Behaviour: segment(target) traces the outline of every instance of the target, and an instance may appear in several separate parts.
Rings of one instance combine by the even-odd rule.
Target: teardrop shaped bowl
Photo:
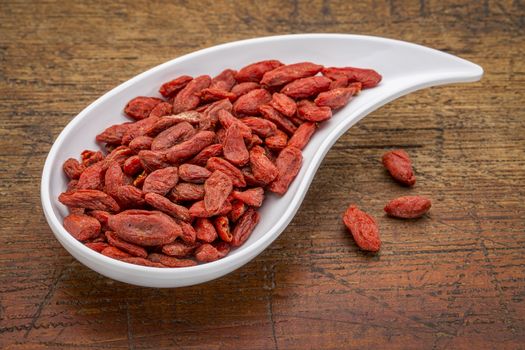
[[[402,41],[370,36],[331,34],[301,34],[258,38],[229,43],[201,50],[175,59],[144,72],[108,92],[79,113],[62,131],[51,148],[43,170],[41,185],[41,198],[45,216],[55,236],[68,252],[86,266],[109,278],[136,285],[152,287],[177,287],[197,284],[218,278],[244,265],[268,247],[285,229],[299,208],[317,170],[322,160],[330,148],[344,132],[372,111],[401,96],[423,88],[442,84],[478,81],[484,73],[481,67],[463,59],[433,49]],[[77,157],[83,149],[99,149],[94,137],[109,125],[123,122],[127,120],[122,111],[127,101],[139,95],[158,96],[158,88],[163,82],[183,74],[195,76],[202,74],[214,75],[226,68],[238,69],[247,64],[265,59],[278,59],[285,63],[309,61],[328,66],[353,66],[376,69],[384,78],[376,88],[365,90],[344,108],[336,112],[331,120],[323,122],[303,152],[304,161],[300,172],[284,196],[268,195],[260,211],[261,221],[244,245],[234,250],[221,260],[192,267],[162,269],[133,265],[109,258],[91,250],[73,238],[62,226],[63,219],[67,214],[67,210],[56,198],[66,187],[67,180],[62,171],[62,164],[68,157]]]

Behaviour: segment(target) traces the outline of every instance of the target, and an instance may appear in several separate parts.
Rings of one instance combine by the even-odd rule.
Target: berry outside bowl
[[[285,230],[299,208],[317,170],[326,153],[342,134],[366,115],[394,99],[420,89],[441,84],[478,81],[484,73],[481,67],[463,59],[429,48],[406,42],[378,37],[338,34],[301,34],[258,38],[228,43],[201,50],[169,61],[138,75],[108,92],[80,112],[64,129],[57,138],[50,151],[43,170],[41,185],[41,200],[46,219],[55,236],[65,249],[84,265],[103,275],[116,280],[136,285],[151,287],[178,287],[198,284],[218,278],[244,265],[263,251]],[[322,123],[303,152],[303,166],[285,196],[268,195],[260,209],[261,221],[245,244],[218,261],[185,268],[157,268],[134,265],[106,257],[86,247],[70,235],[62,226],[63,219],[67,214],[67,209],[56,199],[66,188],[67,180],[62,171],[62,163],[69,157],[77,158],[82,150],[101,148],[95,141],[95,136],[110,125],[127,121],[122,111],[127,101],[137,96],[160,96],[157,89],[164,82],[182,74],[194,76],[204,74],[215,75],[227,68],[238,69],[248,64],[265,59],[277,59],[285,63],[309,61],[328,66],[352,66],[376,69],[384,78],[376,88],[365,90],[345,107],[335,113],[332,119]]]

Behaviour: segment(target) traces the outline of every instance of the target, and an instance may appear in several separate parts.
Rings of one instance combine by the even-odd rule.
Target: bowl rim
[[[55,140],[46,158],[42,172],[41,187],[41,203],[44,214],[49,225],[58,241],[67,249],[64,244],[63,239],[80,253],[90,260],[97,260],[112,265],[118,269],[123,269],[135,272],[145,272],[157,274],[161,276],[174,276],[188,273],[197,275],[209,272],[210,268],[216,271],[225,270],[232,267],[232,263],[248,258],[247,262],[265,249],[260,246],[268,247],[283,231],[281,227],[288,224],[293,218],[295,213],[299,208],[296,202],[301,202],[306,194],[301,185],[298,189],[303,195],[293,197],[291,204],[278,220],[274,223],[273,227],[247,248],[215,261],[189,267],[175,268],[157,268],[131,264],[107,257],[87,247],[68,233],[52,209],[53,203],[50,193],[50,180],[51,168],[57,157],[66,137],[90,112],[96,105],[111,98],[129,86],[149,75],[168,66],[174,65],[181,61],[191,59],[195,56],[206,54],[211,52],[244,45],[286,40],[304,40],[325,38],[330,39],[350,39],[389,43],[430,51],[434,54],[445,55],[465,62],[469,62],[441,51],[413,43],[400,40],[376,36],[334,33],[303,33],[260,37],[241,40],[219,44],[180,56],[151,68],[139,74],[111,89],[95,100],[77,114],[63,129]],[[340,135],[342,128],[338,127],[332,133]],[[221,274],[213,278],[218,278],[224,274]],[[323,154],[316,154],[315,158]],[[250,257],[256,251],[255,255]]]

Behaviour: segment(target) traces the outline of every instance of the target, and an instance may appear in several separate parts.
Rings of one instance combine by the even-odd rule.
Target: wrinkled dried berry
[[[297,147],[289,146],[281,151],[276,161],[276,166],[278,170],[278,175],[275,180],[271,183],[269,187],[270,191],[274,192],[278,194],[283,195],[287,190],[289,186],[298,173],[302,163],[302,156],[301,152]]]
[[[167,167],[160,169],[156,170],[151,173],[146,177],[142,190],[145,193],[156,193],[161,195],[165,195],[177,184],[178,180],[178,169],[175,167]]]
[[[209,212],[217,212],[221,208],[231,192],[233,188],[232,179],[224,173],[219,170],[215,170],[211,175],[204,183],[204,189],[205,193],[204,198],[205,209]]]
[[[169,216],[158,211],[136,210],[127,210],[110,217],[109,222],[109,227],[115,232],[117,236],[125,241],[142,246],[152,246],[168,244],[172,242],[178,237],[182,235],[182,231],[179,225]]]
[[[237,222],[232,234],[233,238],[231,244],[232,246],[237,247],[243,244],[249,237],[258,223],[260,219],[260,215],[253,209],[248,209]]]
[[[356,243],[361,249],[374,252],[379,251],[381,244],[378,227],[373,217],[362,211],[354,205],[350,205],[343,215],[343,219],[344,223],[353,236]]]
[[[425,197],[417,196],[404,196],[391,200],[384,208],[385,212],[389,215],[394,217],[411,219],[412,218],[418,218],[422,216],[427,213],[431,206],[431,201]]]
[[[80,241],[85,241],[92,238],[96,237],[100,232],[101,227],[100,222],[96,219],[90,216],[82,214],[70,214],[64,218],[63,224],[65,229],[75,238]]]
[[[409,156],[404,150],[398,149],[400,150],[394,150],[387,152],[383,155],[382,160],[384,166],[389,172],[394,179],[403,184],[408,186],[412,186],[416,183],[416,179],[413,170],[411,161]]]

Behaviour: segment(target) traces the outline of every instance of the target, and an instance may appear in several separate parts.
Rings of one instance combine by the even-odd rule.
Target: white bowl
[[[42,204],[47,221],[60,243],[81,263],[107,277],[131,284],[152,287],[178,287],[202,283],[222,276],[244,265],[271,244],[287,226],[299,208],[318,167],[328,150],[342,134],[364,116],[388,102],[408,93],[422,88],[446,83],[476,81],[484,74],[482,68],[470,62],[442,52],[406,42],[369,36],[331,34],[303,34],[259,38],[229,43],[201,50],[175,59],[151,69],[118,86],[95,101],[76,116],[59,135],[49,153],[43,171],[41,186]],[[62,222],[68,210],[56,199],[66,187],[67,180],[62,171],[62,163],[69,157],[77,158],[83,149],[99,149],[94,137],[110,125],[127,121],[122,111],[127,101],[139,95],[158,96],[158,88],[164,82],[182,74],[196,76],[202,74],[216,75],[226,68],[240,69],[244,65],[265,59],[278,59],[285,63],[309,61],[327,66],[352,66],[373,68],[383,75],[383,80],[376,88],[365,90],[345,107],[336,113],[332,119],[323,123],[303,152],[304,162],[299,174],[284,197],[268,195],[263,206],[260,210],[261,220],[249,239],[240,247],[221,260],[192,267],[160,269],[129,264],[102,255],[86,247],[74,238],[63,228]]]

